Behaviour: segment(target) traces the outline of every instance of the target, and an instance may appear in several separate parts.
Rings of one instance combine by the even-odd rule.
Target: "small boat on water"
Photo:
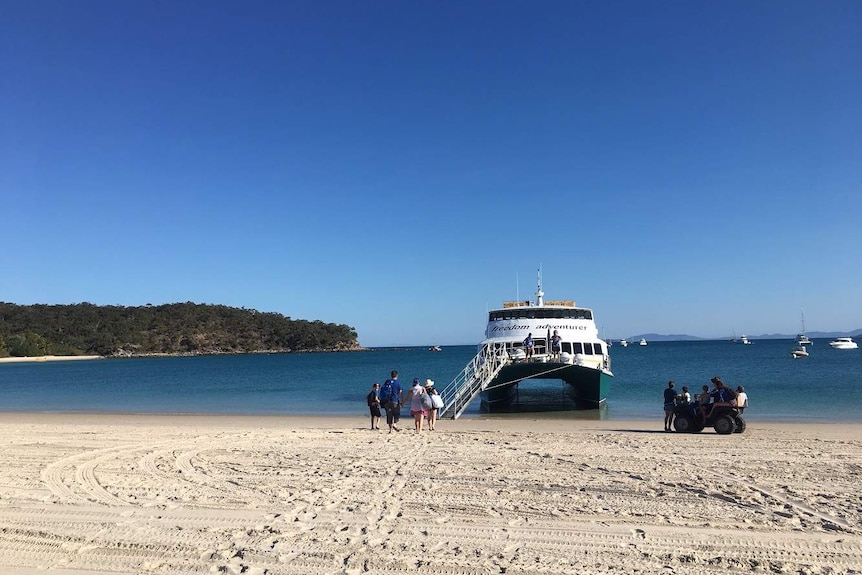
[[[813,342],[809,339],[805,333],[805,329],[804,310],[801,316],[801,333],[797,334],[796,339],[797,345],[802,346],[809,345],[813,345]]]
[[[751,345],[752,343],[747,337],[746,335],[741,335],[739,339],[739,343],[741,343],[745,345]]]
[[[437,345],[432,345],[434,346],[429,347],[429,351],[434,352],[438,352],[442,351],[442,348],[441,347]]]
[[[836,337],[829,345],[834,349],[857,349],[858,345],[852,338],[848,337]]]
[[[804,358],[809,356],[809,354],[805,348],[805,347],[801,345],[791,351],[792,358]]]
[[[626,347],[629,345],[626,339],[621,339],[619,343],[622,347]]]
[[[576,306],[573,300],[545,301],[541,285],[540,273],[535,301],[505,301],[501,308],[489,310],[484,338],[478,346],[477,355],[453,381],[440,392],[446,406],[438,416],[457,418],[475,397],[480,394],[484,405],[489,407],[511,403],[516,397],[530,394],[530,387],[521,384],[538,379],[559,380],[567,384],[568,393],[577,408],[596,409],[605,403],[613,376],[607,343],[600,338],[591,309]]]
[[[645,338],[641,338],[639,342],[639,345],[642,346],[647,346],[648,344],[646,339]]]

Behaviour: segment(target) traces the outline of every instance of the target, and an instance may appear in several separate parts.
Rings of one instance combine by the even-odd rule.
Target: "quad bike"
[[[741,417],[742,410],[736,407],[724,406],[714,407],[707,417],[705,423],[696,404],[682,404],[674,407],[674,428],[676,432],[685,433],[698,433],[708,426],[713,427],[718,434],[743,433],[746,427],[745,420]]]

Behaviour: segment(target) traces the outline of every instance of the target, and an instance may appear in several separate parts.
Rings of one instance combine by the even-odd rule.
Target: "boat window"
[[[563,342],[562,345],[561,351],[567,353],[571,353],[572,351],[572,344],[568,342]]]
[[[597,355],[603,355],[602,345],[599,343],[595,343],[594,346],[594,353]]]
[[[580,309],[562,309],[529,308],[525,309],[506,309],[489,312],[489,321],[513,320],[522,319],[581,319],[592,320],[592,314],[590,310]]]
[[[591,343],[584,343],[584,353],[587,355],[592,355],[593,353],[593,347]]]
[[[572,344],[573,346],[573,353],[578,354],[583,354],[583,344],[580,342],[576,342]]]

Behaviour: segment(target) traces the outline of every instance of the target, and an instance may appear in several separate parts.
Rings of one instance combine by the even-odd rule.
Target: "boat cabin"
[[[574,307],[575,302],[571,300],[545,301],[542,307],[533,307],[529,301],[523,302],[503,302],[503,309],[489,311],[489,322],[518,319],[576,319],[593,320],[592,311],[588,309]]]

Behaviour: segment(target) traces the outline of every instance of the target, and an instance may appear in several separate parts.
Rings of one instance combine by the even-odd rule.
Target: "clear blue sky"
[[[685,333],[706,337],[798,331],[803,307],[808,331],[862,328],[862,1],[664,1],[660,2],[344,1],[0,1],[0,302],[140,305],[190,301],[244,307],[354,326],[364,346],[478,343],[483,334],[487,310],[508,299],[531,297],[541,264],[546,296],[593,308],[604,335],[615,338],[644,332]]]

